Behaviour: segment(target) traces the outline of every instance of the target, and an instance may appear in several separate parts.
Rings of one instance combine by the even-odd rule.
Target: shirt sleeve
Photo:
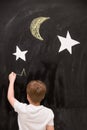
[[[46,125],[50,125],[54,126],[54,114],[52,110],[50,112],[48,124]]]
[[[20,113],[25,113],[26,111],[27,104],[19,102],[18,100],[15,100],[14,104],[13,108],[14,107],[15,112]]]

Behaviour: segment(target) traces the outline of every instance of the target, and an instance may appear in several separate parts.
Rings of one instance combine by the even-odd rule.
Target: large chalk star
[[[81,44],[77,41],[72,39],[68,30],[67,33],[66,38],[62,37],[63,36],[58,36],[59,40],[60,40],[61,44],[59,51],[60,52],[66,49],[70,52],[71,55],[72,53],[72,46],[79,44]]]
[[[16,52],[12,54],[16,56],[16,60],[18,60],[20,58],[25,61],[26,61],[25,54],[29,51],[21,51],[17,45],[16,48]]]

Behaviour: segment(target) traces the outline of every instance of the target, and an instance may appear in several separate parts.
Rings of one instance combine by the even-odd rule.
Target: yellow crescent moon
[[[34,19],[33,19],[30,25],[30,31],[33,36],[37,39],[41,40],[45,40],[41,37],[39,30],[40,32],[40,27],[42,23],[50,18],[51,17],[39,17]]]

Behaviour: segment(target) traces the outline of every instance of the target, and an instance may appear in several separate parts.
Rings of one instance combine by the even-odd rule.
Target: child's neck
[[[29,103],[35,106],[40,106],[40,103],[35,103],[31,102]]]
[[[27,97],[27,101],[28,99],[29,103],[35,106],[40,106],[40,102],[35,103],[33,102],[32,101],[29,97],[28,95]]]

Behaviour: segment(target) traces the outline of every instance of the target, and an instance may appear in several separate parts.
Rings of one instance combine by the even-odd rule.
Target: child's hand
[[[14,83],[16,78],[16,73],[12,72],[9,74],[9,81],[12,83]]]

